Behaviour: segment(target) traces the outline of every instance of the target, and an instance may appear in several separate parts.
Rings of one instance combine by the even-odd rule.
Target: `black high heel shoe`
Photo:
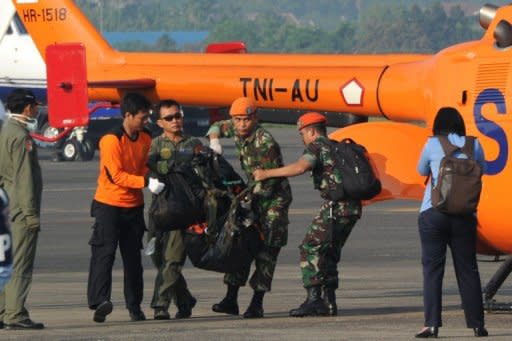
[[[416,338],[437,338],[438,336],[438,331],[439,331],[438,327],[424,327],[420,332],[415,335]]]
[[[476,328],[473,328],[474,333],[475,337],[486,337],[488,336],[488,332],[485,327],[480,327]]]

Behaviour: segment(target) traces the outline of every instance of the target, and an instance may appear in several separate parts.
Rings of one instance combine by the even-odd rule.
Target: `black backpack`
[[[381,192],[381,183],[376,174],[368,158],[366,148],[348,137],[339,142],[331,140],[331,151],[334,162],[334,168],[340,172],[342,177],[342,184],[333,184],[328,191],[327,196],[329,200],[336,201],[351,199],[360,200],[370,200]]]
[[[482,175],[482,170],[480,166],[474,159],[473,154],[475,137],[470,136],[466,136],[466,140],[465,145],[461,148],[451,144],[446,136],[437,136],[445,154],[440,163],[439,173],[436,185],[432,186],[431,195],[432,206],[442,212],[450,214],[467,214],[475,212],[479,202],[482,185],[481,179]],[[458,150],[466,155],[467,159],[458,158],[453,155]]]

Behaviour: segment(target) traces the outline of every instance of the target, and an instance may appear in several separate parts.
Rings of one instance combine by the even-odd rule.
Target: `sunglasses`
[[[175,115],[169,115],[165,117],[161,118],[161,119],[166,121],[169,122],[173,121],[174,119],[178,120],[182,118],[184,116],[180,113],[176,113]]]

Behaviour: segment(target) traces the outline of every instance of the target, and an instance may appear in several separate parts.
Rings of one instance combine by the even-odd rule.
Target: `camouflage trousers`
[[[267,292],[271,291],[271,285],[279,253],[281,248],[277,247],[262,246],[255,254],[253,258],[242,271],[235,273],[229,273],[224,276],[224,283],[229,285],[238,286],[244,286],[249,276],[250,267],[253,260],[255,264],[255,269],[252,276],[251,275],[250,284],[251,288],[255,291],[263,291]]]
[[[342,212],[335,207],[331,209],[329,202],[325,202],[322,206],[318,215],[313,220],[307,231],[302,243],[299,247],[300,251],[300,264],[304,287],[307,288],[313,286],[321,285],[329,287],[338,288],[338,276],[337,265],[340,259],[341,254],[341,250],[349,236],[355,224],[359,218],[358,215],[344,216]]]

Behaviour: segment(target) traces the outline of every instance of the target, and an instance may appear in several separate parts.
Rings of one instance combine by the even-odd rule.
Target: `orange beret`
[[[315,112],[308,112],[299,117],[299,118],[297,122],[298,130],[300,130],[308,126],[316,124],[326,124],[327,121],[325,116],[319,113]]]
[[[235,100],[234,100],[232,104],[229,112],[230,116],[247,116],[251,115],[255,113],[257,109],[255,102],[251,99],[247,97],[241,97]]]

